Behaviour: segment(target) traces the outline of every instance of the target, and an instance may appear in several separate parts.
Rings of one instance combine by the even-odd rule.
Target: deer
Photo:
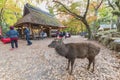
[[[80,43],[69,43],[65,44],[62,39],[54,39],[48,46],[48,47],[52,48],[56,49],[55,50],[59,55],[64,57],[68,59],[68,65],[66,70],[69,70],[69,66],[71,65],[71,69],[69,73],[71,76],[73,71],[73,66],[76,58],[81,58],[82,59],[87,58],[89,62],[87,69],[88,71],[91,65],[91,63],[93,63],[93,67],[92,72],[94,72],[95,60],[96,55],[100,52],[100,47],[97,46],[92,43],[88,42]]]

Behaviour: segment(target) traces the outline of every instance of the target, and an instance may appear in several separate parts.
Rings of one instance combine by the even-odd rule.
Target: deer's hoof
[[[72,72],[69,72],[69,75],[72,75]]]
[[[94,70],[90,71],[93,73],[94,73]]]
[[[91,69],[89,68],[91,67],[87,67],[87,70]]]
[[[66,68],[66,70],[69,70],[69,68]]]

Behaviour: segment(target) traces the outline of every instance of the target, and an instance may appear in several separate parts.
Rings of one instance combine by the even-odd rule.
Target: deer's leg
[[[69,58],[68,61],[68,65],[66,69],[67,70],[69,70],[70,60]]]
[[[71,75],[73,70],[73,67],[75,59],[71,59],[71,70],[69,74]]]
[[[93,61],[93,59],[88,57],[87,60],[88,58],[89,63],[87,69],[88,71],[90,67],[90,66]]]
[[[93,67],[92,72],[94,72],[95,60],[94,58],[92,62],[93,62]]]

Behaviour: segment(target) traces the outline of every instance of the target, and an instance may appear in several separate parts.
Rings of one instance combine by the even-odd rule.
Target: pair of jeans
[[[29,36],[26,36],[27,44],[27,45],[31,45],[32,43],[30,40]]]
[[[15,43],[15,47],[18,48],[18,40],[11,40],[11,47],[14,48],[14,45]]]

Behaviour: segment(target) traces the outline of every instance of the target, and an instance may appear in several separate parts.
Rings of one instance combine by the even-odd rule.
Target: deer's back
[[[100,49],[98,49],[100,48],[90,43],[68,43],[67,45],[66,43],[66,47],[70,50],[68,50],[68,57],[74,58],[78,57],[76,58],[84,58],[90,56],[92,57],[93,55],[93,57],[97,55],[98,54]]]

